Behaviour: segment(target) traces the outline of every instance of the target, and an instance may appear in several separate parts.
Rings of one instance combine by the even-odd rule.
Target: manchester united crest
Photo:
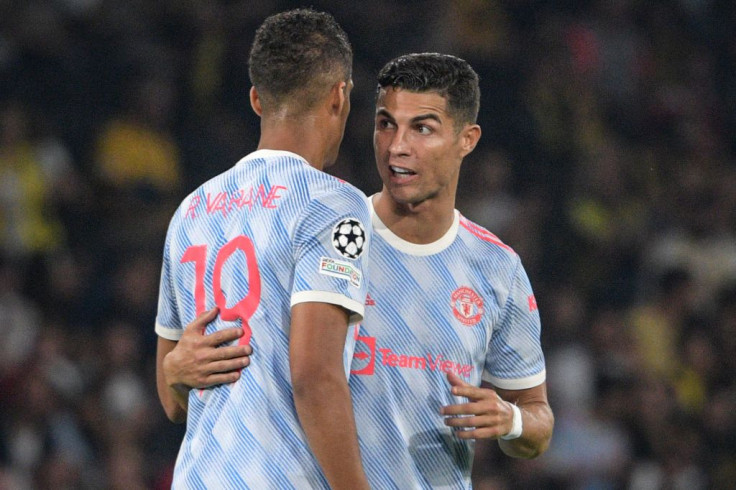
[[[484,304],[482,298],[473,290],[468,287],[462,286],[454,291],[451,296],[451,304],[455,317],[462,323],[467,326],[471,326],[475,325],[480,321],[484,311]]]

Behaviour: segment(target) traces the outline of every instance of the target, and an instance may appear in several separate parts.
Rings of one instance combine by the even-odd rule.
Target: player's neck
[[[285,117],[268,120],[262,117],[261,124],[261,134],[258,145],[258,149],[265,149],[289,151],[301,156],[313,167],[323,171],[327,157],[328,145],[322,125],[318,118],[314,117],[292,118]]]
[[[396,235],[402,239],[412,243],[421,244],[433,243],[443,237],[451,227],[455,217],[454,200],[429,199],[417,204],[400,203],[394,200],[384,188],[381,193],[377,194],[373,199],[373,205],[376,213],[383,223]]]

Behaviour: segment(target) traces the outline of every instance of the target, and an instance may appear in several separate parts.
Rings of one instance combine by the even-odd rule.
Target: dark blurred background
[[[412,51],[442,51],[466,58],[481,75],[483,140],[464,163],[457,208],[497,234],[520,254],[534,286],[542,317],[550,396],[557,420],[552,449],[535,461],[514,461],[494,452],[482,466],[485,489],[685,489],[732,488],[736,479],[736,9],[730,0],[414,0],[314,1],[307,4],[333,13],[351,37],[355,52],[353,109],[335,173],[370,194],[380,190],[371,145],[376,72],[389,58]],[[290,1],[105,0],[0,0],[0,489],[167,488],[183,428],[167,422],[155,394],[155,315],[162,246],[169,218],[179,201],[203,180],[227,169],[256,146],[259,125],[248,104],[247,57],[254,30],[268,14],[301,5]]]

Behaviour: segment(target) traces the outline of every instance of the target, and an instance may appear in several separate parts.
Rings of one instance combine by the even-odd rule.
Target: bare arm
[[[499,440],[500,448],[509,456],[520,458],[534,458],[546,451],[551,440],[554,424],[554,417],[547,399],[546,382],[536,387],[523,390],[510,390],[496,389],[497,394],[505,401],[516,404],[519,408],[523,418],[523,432],[521,437],[511,440]]]
[[[343,352],[348,324],[348,313],[339,306],[321,303],[301,303],[292,307],[292,320],[290,336],[290,363],[295,405],[299,419],[311,449],[333,489],[352,489],[369,488],[361,465],[358,442],[349,389],[343,366]]]
[[[533,388],[521,390],[509,390],[495,389],[490,385],[485,383],[480,387],[467,384],[454,374],[447,374],[452,387],[452,394],[470,399],[468,403],[445,406],[441,410],[442,415],[446,415],[445,425],[469,430],[456,431],[457,438],[466,439],[498,439],[502,451],[512,457],[532,459],[540,455],[548,448],[551,439],[554,423],[554,416],[548,403],[545,383]],[[517,405],[522,416],[523,430],[521,437],[509,441],[500,438],[510,433],[513,425],[513,414],[512,403]]]
[[[182,423],[186,420],[186,416],[188,393],[188,389],[182,391],[181,387],[171,387],[167,384],[164,369],[164,361],[166,357],[176,347],[177,342],[158,337],[157,350],[156,378],[157,382],[157,390],[160,401],[169,420],[175,423]]]
[[[187,326],[178,342],[165,339],[159,337],[157,352],[157,385],[159,398],[169,419],[176,423],[185,422],[189,391],[194,388],[205,388],[216,385],[234,382],[240,377],[240,369],[249,365],[249,356],[252,352],[252,347],[238,345],[234,346],[218,347],[242,336],[242,328],[230,328],[204,335],[206,325],[215,319],[218,312],[217,307],[202,314]]]

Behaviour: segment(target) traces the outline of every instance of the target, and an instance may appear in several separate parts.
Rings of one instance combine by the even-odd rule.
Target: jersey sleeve
[[[366,198],[356,189],[346,186],[337,191],[312,200],[303,212],[294,236],[295,252],[295,271],[290,306],[304,302],[322,302],[341,306],[350,312],[350,323],[354,324],[362,320],[367,289],[367,263],[371,236],[370,219]]]
[[[517,390],[535,387],[543,383],[546,376],[544,358],[540,342],[541,327],[540,318],[535,298],[527,275],[518,257],[508,296],[497,325],[493,331],[489,345],[482,379],[501,389]]]
[[[165,241],[159,291],[158,306],[155,328],[155,333],[165,339],[177,341],[180,339],[183,330],[176,301],[172,275],[170,246],[171,234],[171,227],[170,227]]]

